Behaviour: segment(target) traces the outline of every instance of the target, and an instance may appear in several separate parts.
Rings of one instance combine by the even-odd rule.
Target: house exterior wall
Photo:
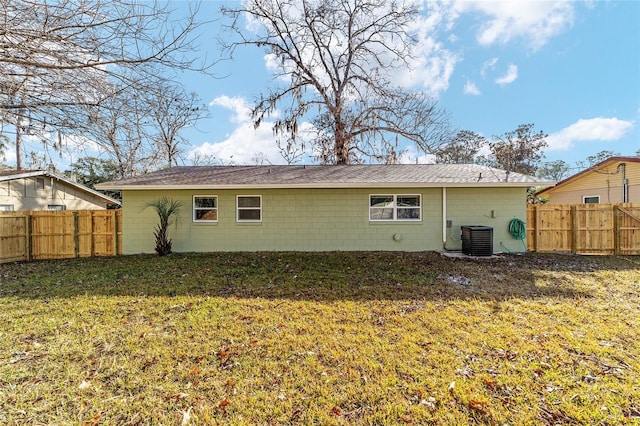
[[[155,245],[153,231],[158,221],[155,211],[147,205],[163,196],[182,202],[176,225],[170,228],[169,235],[173,242],[173,252],[253,251],[412,251],[439,250],[443,248],[442,188],[396,189],[286,189],[240,190],[123,191],[123,254],[153,253]],[[447,189],[448,217],[454,221],[458,233],[461,224],[495,226],[495,251],[501,251],[499,241],[507,240],[510,216],[526,217],[526,192],[524,188]],[[376,194],[421,194],[421,220],[417,222],[369,222],[369,196]],[[237,223],[236,218],[236,195],[262,195],[262,221],[258,223]],[[218,196],[218,222],[198,223],[192,221],[193,196]],[[497,211],[497,218],[491,218],[491,210]],[[452,247],[456,241],[450,240]]]
[[[510,222],[516,218],[526,222],[527,194],[527,188],[448,188],[447,193],[447,219],[452,221],[452,227],[447,230],[447,249],[461,249],[461,226],[489,226],[493,228],[493,240],[494,252],[526,252],[526,243],[514,239],[508,232]]]
[[[107,206],[104,200],[90,193],[81,190],[56,179],[48,177],[28,177],[24,178],[9,180],[0,182],[0,205],[12,205],[14,211],[40,210],[47,210],[49,205],[64,205],[66,210],[104,210]],[[38,178],[43,180],[43,188],[38,188]]]
[[[591,171],[585,174],[567,182],[558,187],[550,189],[543,196],[549,197],[549,202],[553,204],[568,204],[583,203],[583,197],[588,196],[600,196],[600,203],[623,203],[622,173],[618,167],[621,162],[614,162],[606,167],[599,168],[598,171]],[[636,203],[640,202],[640,163],[636,162],[625,162],[625,175],[628,182],[628,202]]]

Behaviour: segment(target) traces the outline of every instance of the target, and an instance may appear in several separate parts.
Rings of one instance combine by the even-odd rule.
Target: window
[[[583,203],[592,203],[596,204],[600,203],[600,196],[583,196]]]
[[[217,196],[193,196],[193,222],[218,222],[218,209]]]
[[[62,211],[66,209],[67,208],[63,205],[48,205],[47,208],[47,210],[54,211]]]
[[[370,195],[369,212],[369,221],[417,221],[421,220],[421,195]]]
[[[14,211],[14,206],[11,204],[0,204],[0,211]]]
[[[45,187],[45,182],[44,178],[36,178],[35,185],[35,189],[38,190],[43,190]]]
[[[237,221],[256,222],[261,222],[261,196],[237,196]]]

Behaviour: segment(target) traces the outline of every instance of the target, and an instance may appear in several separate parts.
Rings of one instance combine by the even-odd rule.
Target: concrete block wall
[[[289,189],[233,190],[123,191],[123,250],[125,254],[152,253],[154,248],[153,230],[158,221],[155,211],[145,205],[165,195],[182,203],[177,222],[169,231],[175,252],[256,251],[336,251],[345,250],[421,251],[442,249],[442,188],[390,188],[386,189]],[[526,216],[526,192],[524,188],[461,188],[448,190],[448,218],[453,220],[456,226],[463,224],[481,225],[502,223],[510,216]],[[421,220],[416,222],[369,222],[369,196],[374,194],[421,194]],[[262,221],[258,223],[236,221],[236,195],[262,195]],[[218,197],[218,221],[200,223],[192,221],[193,195]],[[498,212],[498,220],[489,217],[493,208]],[[498,236],[498,241],[507,237],[502,231]]]
[[[402,250],[415,251],[424,250],[438,245],[438,238],[430,232],[440,219],[441,202],[440,189],[403,190],[390,189],[372,191],[364,189],[332,189],[292,190],[279,189],[275,190],[247,191],[125,191],[123,195],[123,214],[124,252],[129,253],[152,252],[154,247],[152,234],[157,218],[152,208],[144,208],[149,202],[166,195],[182,202],[178,223],[170,231],[176,251],[251,251],[274,250],[323,251],[338,250]],[[418,222],[402,222],[378,223],[369,221],[369,194],[422,194],[422,220]],[[192,201],[194,195],[214,195],[218,197],[218,222],[197,223],[192,221]],[[262,221],[258,223],[236,221],[236,195],[262,195]],[[393,239],[396,233],[401,236],[400,242]]]
[[[509,233],[509,224],[514,217],[526,222],[526,188],[447,188],[447,219],[452,221],[452,227],[447,230],[447,247],[453,249],[461,249],[460,233],[460,227],[470,225],[489,226],[493,228],[493,234],[494,252],[503,252],[507,251],[520,252],[527,251],[522,241],[514,240]]]

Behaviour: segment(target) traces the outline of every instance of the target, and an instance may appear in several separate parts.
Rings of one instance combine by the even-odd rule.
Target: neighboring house
[[[551,204],[609,203],[640,203],[640,157],[611,157],[559,182],[555,186],[549,187],[537,192],[537,196],[547,198]]]
[[[85,186],[74,182],[62,176],[46,171],[30,171],[0,170],[0,211],[52,210],[98,210],[105,209],[110,205],[119,206],[120,202]]]
[[[132,178],[99,184],[98,189],[123,191],[123,249],[126,254],[154,252],[154,228],[158,222],[157,213],[148,204],[164,196],[182,202],[176,224],[169,229],[175,252],[252,251],[287,251],[392,250],[414,251],[450,249],[460,249],[460,225],[492,226],[494,230],[494,251],[523,251],[523,243],[512,238],[508,232],[509,222],[515,218],[525,220],[526,214],[527,187],[552,183],[533,177],[477,165],[436,164],[432,165],[260,166],[209,166],[177,167]]]

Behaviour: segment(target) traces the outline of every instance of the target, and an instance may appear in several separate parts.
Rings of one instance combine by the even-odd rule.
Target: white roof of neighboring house
[[[98,184],[96,188],[108,190],[190,189],[291,188],[350,188],[407,187],[524,187],[552,185],[554,182],[518,173],[508,173],[502,170],[474,164],[421,164],[417,165],[294,165],[248,166],[191,166],[175,167],[139,176]]]
[[[0,182],[32,177],[46,177],[58,180],[63,182],[82,191],[89,193],[104,200],[109,204],[112,204],[120,206],[121,202],[92,189],[71,180],[65,177],[51,172],[42,170],[28,171],[4,170],[0,170]]]

